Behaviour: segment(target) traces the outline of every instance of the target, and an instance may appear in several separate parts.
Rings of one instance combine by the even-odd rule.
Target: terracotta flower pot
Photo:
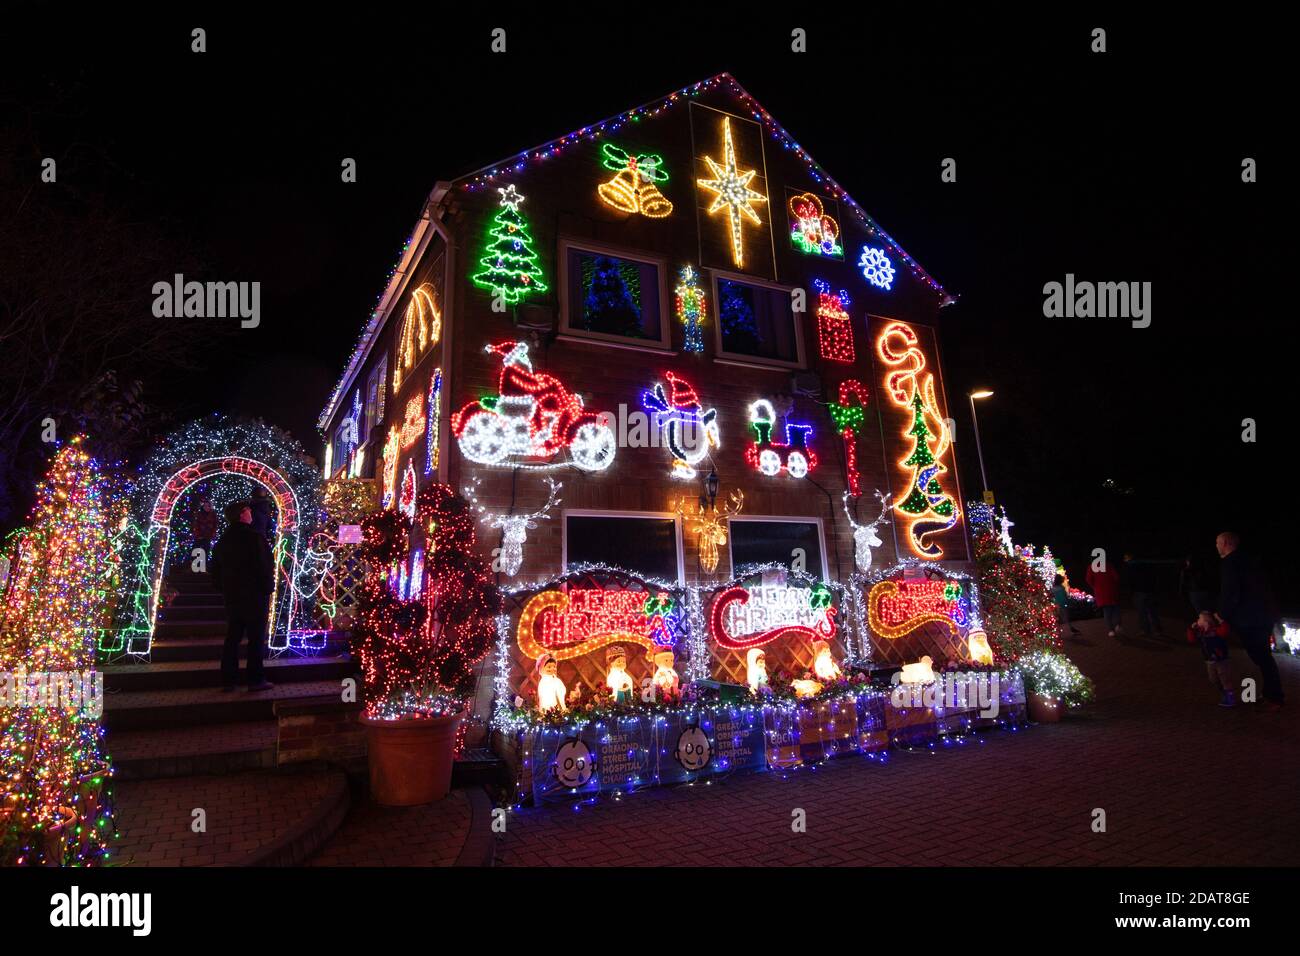
[[[1028,697],[1028,715],[1030,720],[1037,723],[1054,723],[1060,721],[1064,706],[1060,699],[1032,692]]]
[[[430,803],[445,797],[450,789],[456,735],[463,714],[448,717],[410,718],[387,720],[362,717],[361,722],[367,731],[371,796],[377,803],[387,806],[410,806]]]

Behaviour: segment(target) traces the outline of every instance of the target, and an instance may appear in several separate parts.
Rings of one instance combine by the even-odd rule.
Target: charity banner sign
[[[535,660],[547,653],[559,660],[575,658],[614,643],[642,645],[650,653],[654,648],[675,647],[680,628],[678,602],[667,593],[636,588],[615,590],[595,587],[562,587],[537,593],[528,600],[521,613],[517,627],[517,643],[522,653]]]
[[[762,646],[782,638],[802,638],[806,640],[830,640],[837,632],[831,590],[821,583],[802,587],[783,584],[763,584],[750,587],[735,586],[725,589],[714,597],[709,616],[710,637],[721,647],[739,651]]]

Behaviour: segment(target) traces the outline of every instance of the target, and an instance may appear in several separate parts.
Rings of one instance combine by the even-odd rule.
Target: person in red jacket
[[[1108,629],[1108,636],[1113,638],[1123,634],[1121,610],[1119,604],[1120,576],[1117,570],[1106,563],[1103,557],[1100,571],[1090,566],[1086,576],[1086,582],[1093,592],[1096,603],[1103,615]]]
[[[1199,643],[1211,683],[1222,691],[1221,707],[1232,707],[1236,705],[1236,695],[1226,639],[1230,631],[1229,624],[1217,619],[1213,612],[1206,610],[1199,613],[1197,621],[1187,629],[1188,643]]]

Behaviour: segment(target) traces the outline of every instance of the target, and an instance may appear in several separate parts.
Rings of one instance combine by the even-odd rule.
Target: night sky
[[[1093,546],[1176,560],[1230,526],[1266,557],[1284,605],[1296,604],[1298,563],[1287,532],[1294,513],[1292,342],[1296,188],[1279,141],[1290,121],[1282,32],[1256,20],[1252,36],[1222,19],[1180,27],[1141,25],[1112,17],[998,21],[871,13],[778,20],[758,6],[728,6],[741,28],[724,31],[660,5],[639,5],[637,21],[611,20],[613,4],[563,26],[501,15],[467,22],[388,7],[369,25],[319,7],[309,18],[348,20],[337,26],[167,13],[135,24],[44,5],[52,15],[6,30],[1,105],[34,154],[60,157],[61,177],[84,177],[140,218],[160,223],[217,278],[263,282],[262,327],[215,339],[203,371],[148,380],[149,400],[179,417],[219,408],[280,423],[317,454],[316,420],[431,186],[723,70],[731,72],[899,243],[961,300],[942,312],[941,342],[964,490],[981,488],[965,393],[978,386],[996,390],[979,408],[989,483],[1016,522],[1016,540],[1050,544],[1078,577]],[[1042,286],[1070,272],[1084,280],[1153,282],[1152,327],[1134,330],[1126,320],[1044,319]],[[789,52],[791,27],[808,29],[811,53]],[[1109,53],[1089,53],[1091,27],[1107,27]],[[208,53],[189,53],[191,27],[208,28]],[[508,29],[508,54],[489,53],[489,30]],[[359,183],[340,183],[341,158],[357,158]],[[1260,183],[1241,183],[1241,159],[1258,159]],[[957,159],[957,183],[940,182],[942,158]],[[1257,420],[1258,442],[1241,442],[1244,417]]]

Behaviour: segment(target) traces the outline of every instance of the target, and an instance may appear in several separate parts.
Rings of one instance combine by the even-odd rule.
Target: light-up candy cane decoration
[[[669,371],[664,374],[670,389],[666,394],[662,384],[656,383],[652,391],[643,391],[641,398],[643,407],[654,415],[655,427],[664,426],[665,441],[673,458],[671,475],[675,478],[694,479],[697,473],[694,467],[708,455],[711,448],[720,447],[720,437],[716,410],[711,408],[706,411],[692,386],[680,377]],[[690,443],[685,440],[689,435],[695,440]]]
[[[871,565],[873,548],[880,547],[883,543],[877,533],[877,529],[888,520],[888,516],[893,506],[884,493],[876,490],[876,495],[881,505],[881,511],[877,518],[868,524],[860,524],[856,521],[851,504],[851,493],[846,491],[843,497],[843,506],[854,535],[855,547],[855,561],[860,571],[867,571]]]
[[[730,505],[725,505],[721,511],[696,505],[693,511],[687,510],[685,499],[680,500],[676,509],[679,516],[692,522],[692,530],[699,536],[699,554],[700,566],[703,571],[710,574],[716,571],[719,557],[719,546],[726,544],[727,520],[730,516],[738,514],[742,510],[744,501],[743,492],[738,489],[730,491],[729,499]]]
[[[844,442],[848,493],[855,498],[861,495],[860,476],[857,463],[856,434],[865,426],[865,409],[869,400],[869,391],[859,380],[849,379],[839,385],[839,403],[829,403],[828,410],[836,428]]]
[[[477,494],[479,479],[475,478],[464,489],[465,496],[485,524],[502,530],[501,565],[504,574],[512,577],[519,572],[523,559],[523,549],[527,531],[536,529],[537,521],[551,517],[548,512],[563,501],[557,495],[563,485],[548,476],[544,479],[550,487],[547,502],[536,512],[510,515],[490,512],[478,499]]]

